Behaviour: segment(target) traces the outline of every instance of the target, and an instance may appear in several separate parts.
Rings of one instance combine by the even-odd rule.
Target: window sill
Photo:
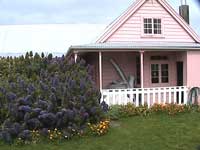
[[[141,38],[160,38],[164,39],[165,38],[164,35],[157,35],[151,34],[153,35],[141,35]]]

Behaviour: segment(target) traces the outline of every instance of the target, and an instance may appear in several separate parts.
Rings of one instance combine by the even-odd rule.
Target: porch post
[[[141,81],[141,88],[144,88],[144,51],[140,51],[140,63],[141,69],[140,67]]]
[[[78,52],[74,52],[74,57],[75,63],[76,63],[78,55]]]
[[[100,82],[99,80],[100,88],[101,93],[102,91],[102,52],[99,52],[99,78]]]
[[[78,52],[74,52],[74,58],[75,64],[78,56]]]

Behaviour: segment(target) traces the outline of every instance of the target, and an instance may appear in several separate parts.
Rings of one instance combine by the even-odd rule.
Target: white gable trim
[[[110,25],[108,27],[106,30],[100,37],[96,42],[97,43],[103,43],[112,35],[130,18],[146,1],[147,0],[138,0],[132,5],[120,16]],[[181,26],[194,40],[195,42],[200,43],[200,39],[196,33],[193,30],[182,18],[165,0],[157,0],[161,5]]]
[[[118,28],[132,16],[132,14],[133,14],[144,4],[145,0],[139,0],[135,2],[127,9],[127,10],[112,23],[110,24],[102,35],[100,35],[100,37],[97,41],[96,43],[104,43]]]

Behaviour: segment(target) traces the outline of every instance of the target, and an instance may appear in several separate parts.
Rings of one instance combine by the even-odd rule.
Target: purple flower
[[[13,82],[10,83],[10,88],[13,89],[17,88],[16,87],[16,84]]]
[[[83,66],[86,64],[85,60],[83,59],[80,60],[80,65]]]
[[[31,140],[31,134],[30,130],[25,130],[21,132],[18,137],[22,139],[23,140]]]
[[[10,92],[8,93],[7,94],[7,98],[8,102],[11,102],[15,100],[17,96],[16,95],[15,93]]]
[[[83,119],[86,120],[89,118],[89,114],[86,112],[82,114]]]
[[[44,83],[41,81],[40,82],[40,86],[43,91],[47,92],[48,90],[48,86]]]
[[[27,93],[30,94],[31,94],[36,90],[33,84],[29,84],[27,88]]]
[[[18,107],[20,108],[17,110],[25,112],[26,113],[27,112],[31,112],[32,110],[30,106],[23,106],[23,105]]]
[[[31,96],[29,94],[28,96],[24,98],[20,98],[18,101],[20,105],[31,105]]]
[[[97,109],[96,107],[92,107],[90,110],[90,113],[94,115],[96,113]]]
[[[108,112],[109,108],[108,103],[107,105],[105,101],[103,101],[100,105],[102,109],[104,112]]]
[[[62,118],[63,114],[63,112],[57,112],[56,114],[56,118]]]
[[[47,109],[48,105],[48,102],[43,100],[39,100],[38,103],[38,107],[43,109]]]
[[[80,82],[80,89],[83,90],[85,90],[83,89],[87,86],[85,86],[86,84],[85,79],[81,79]]]
[[[49,97],[51,102],[54,104],[56,103],[56,97],[54,93],[51,93],[50,97]]]
[[[29,129],[33,130],[34,129],[38,129],[41,125],[40,121],[36,118],[31,118],[33,119],[28,120],[26,124],[27,125]]]
[[[69,83],[69,88],[75,88],[76,85],[76,81],[74,80],[70,80]]]
[[[92,75],[93,71],[93,67],[91,65],[87,65],[87,70],[88,74]]]
[[[52,94],[53,93],[57,92],[56,91],[56,88],[55,87],[51,87]]]
[[[53,87],[57,87],[59,84],[59,79],[57,75],[55,76],[51,79],[51,84]]]
[[[2,87],[0,87],[0,91],[2,94],[6,94],[6,89]]]
[[[86,97],[84,96],[80,96],[80,102],[83,103],[86,101]]]
[[[38,116],[42,110],[41,108],[35,108],[33,109],[32,110],[33,114],[36,116]]]
[[[56,122],[56,116],[52,113],[47,113],[45,114],[39,115],[38,117],[39,121],[43,124],[44,127],[54,127],[54,126]]]

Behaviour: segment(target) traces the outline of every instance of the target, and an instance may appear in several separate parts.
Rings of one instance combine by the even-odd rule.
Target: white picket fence
[[[102,92],[102,97],[101,101],[105,101],[108,105],[117,105],[115,104],[123,105],[129,103],[133,103],[137,106],[147,104],[149,107],[156,103],[161,104],[171,103],[182,104],[187,104],[188,90],[189,89],[185,86],[178,86],[176,87],[165,87],[147,88],[143,88],[123,89],[103,89]]]

